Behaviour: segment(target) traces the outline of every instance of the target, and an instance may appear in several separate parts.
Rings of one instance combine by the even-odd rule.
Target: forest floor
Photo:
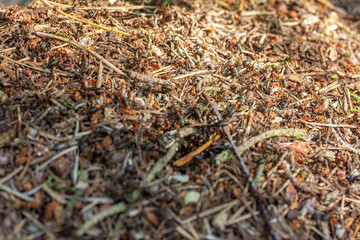
[[[0,9],[0,239],[257,239],[360,239],[360,219],[359,127],[360,119],[360,22],[356,17],[356,5],[318,0],[257,1],[207,0],[169,2],[155,5],[133,5],[128,2],[89,1],[79,0],[74,4],[44,1],[33,1],[26,9],[14,6]]]

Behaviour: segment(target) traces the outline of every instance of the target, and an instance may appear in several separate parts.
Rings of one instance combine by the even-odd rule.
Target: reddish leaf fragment
[[[280,146],[287,149],[293,149],[296,153],[300,153],[304,155],[308,155],[306,154],[310,151],[309,150],[305,145],[296,143],[292,143],[288,142],[289,143],[279,143]]]
[[[159,225],[159,221],[157,216],[151,211],[145,211],[144,213],[146,218],[153,226],[157,227]]]

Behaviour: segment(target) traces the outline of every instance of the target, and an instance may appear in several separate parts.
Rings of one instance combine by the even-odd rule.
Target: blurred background
[[[353,15],[358,19],[360,18],[360,0],[314,0],[320,2],[321,2],[325,4],[330,3],[338,8],[342,9]],[[154,2],[156,6],[157,5],[163,5],[165,4],[160,4],[158,3],[163,3],[166,1],[170,1],[174,4],[180,0],[125,0],[137,5],[148,4],[153,5]],[[16,5],[23,7],[25,6],[33,0],[0,0],[0,6],[3,5],[7,6]],[[266,2],[274,3],[279,2],[296,2],[296,0],[238,0],[239,2],[246,1],[251,3]],[[68,3],[76,1],[74,0],[70,0]],[[212,0],[215,4],[218,0]],[[219,1],[226,2],[226,0],[225,0],[221,0]],[[232,0],[233,2],[237,0]],[[90,2],[92,1],[88,1],[86,2]]]
[[[17,5],[24,6],[30,2],[32,0],[0,0],[0,4],[3,5],[8,6],[13,5]]]

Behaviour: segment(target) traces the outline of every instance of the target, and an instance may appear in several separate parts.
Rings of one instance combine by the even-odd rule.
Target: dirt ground
[[[360,175],[359,171],[360,67],[359,3],[346,1],[254,0],[136,1],[55,1],[32,1],[26,8],[14,6],[0,8],[0,239],[205,239],[209,240],[232,239],[360,239]]]

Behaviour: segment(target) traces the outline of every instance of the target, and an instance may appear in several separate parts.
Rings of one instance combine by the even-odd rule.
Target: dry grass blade
[[[81,19],[70,15],[64,12],[61,9],[57,8],[53,8],[55,7],[51,5],[50,2],[46,1],[43,1],[44,3],[50,7],[55,9],[55,11],[56,11],[71,19],[82,22],[82,23],[91,25],[98,28],[109,31],[113,31],[120,34],[127,36],[130,36],[130,34],[124,32],[119,30],[104,26],[90,22],[86,20]]]

